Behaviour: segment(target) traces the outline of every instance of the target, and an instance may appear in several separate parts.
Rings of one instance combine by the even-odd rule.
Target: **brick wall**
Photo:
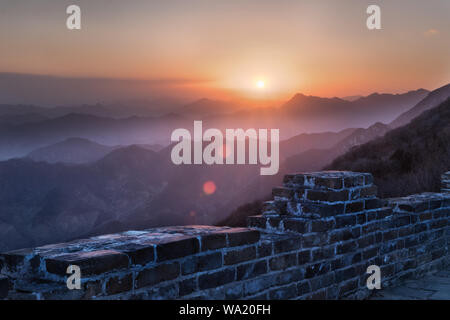
[[[0,254],[0,298],[15,299],[272,299],[313,299],[366,298],[371,292],[366,286],[368,265],[377,265],[381,267],[382,286],[389,286],[406,278],[419,277],[449,264],[450,212],[449,173],[443,176],[443,193],[427,193],[400,198],[380,199],[376,197],[376,187],[370,174],[346,172],[320,172],[285,176],[283,187],[273,189],[273,201],[266,202],[262,215],[248,218],[248,228],[200,226],[167,227],[107,235],[64,243]],[[82,272],[82,290],[68,290],[66,284],[68,265],[79,265]]]

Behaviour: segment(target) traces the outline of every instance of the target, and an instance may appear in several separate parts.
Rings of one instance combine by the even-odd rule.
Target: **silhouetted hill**
[[[70,138],[52,145],[36,149],[26,156],[35,161],[44,161],[50,163],[56,163],[60,162],[65,163],[71,163],[75,164],[92,162],[100,159],[110,152],[118,148],[119,147],[115,147],[102,145],[83,138]]]
[[[448,84],[431,92],[427,96],[411,109],[402,114],[393,121],[390,125],[393,128],[399,127],[408,123],[413,119],[418,116],[423,112],[427,110],[435,107],[450,97],[450,84]]]
[[[333,170],[346,170],[372,173],[379,188],[379,195],[386,197],[393,197],[428,191],[438,192],[440,188],[440,175],[450,169],[450,98],[436,107],[426,111],[406,125],[388,132],[385,136],[355,148],[335,160],[326,168]]]
[[[316,171],[331,163],[335,158],[345,153],[353,147],[367,142],[380,136],[383,136],[390,128],[390,127],[381,123],[377,123],[364,130],[364,128],[352,129],[351,133],[329,148],[312,148],[287,158],[284,164],[284,167],[287,172],[310,171]]]

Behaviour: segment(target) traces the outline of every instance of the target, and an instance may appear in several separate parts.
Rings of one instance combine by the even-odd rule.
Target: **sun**
[[[265,87],[265,82],[262,80],[258,80],[256,84],[257,87],[261,89]]]

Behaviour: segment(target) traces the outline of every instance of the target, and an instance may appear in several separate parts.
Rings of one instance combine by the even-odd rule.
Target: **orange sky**
[[[423,87],[431,90],[450,81],[450,18],[450,0],[421,1],[417,0],[380,1],[349,0],[345,1],[257,0],[222,0],[123,1],[113,0],[77,1],[82,10],[82,31],[70,31],[65,28],[65,8],[74,1],[46,0],[35,1],[17,0],[3,0],[0,4],[0,27],[1,47],[0,72],[12,72],[74,77],[88,77],[142,79],[151,79],[158,83],[157,90],[177,91],[215,98],[247,98],[275,100],[288,98],[296,92],[321,96],[342,96],[380,92],[402,92]],[[365,25],[367,5],[378,3],[382,9],[382,31],[369,31]],[[265,81],[264,89],[257,88],[256,82],[260,80]]]

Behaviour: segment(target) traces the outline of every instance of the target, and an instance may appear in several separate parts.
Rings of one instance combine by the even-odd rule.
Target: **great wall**
[[[419,278],[449,265],[450,223],[450,172],[442,175],[442,193],[426,193],[399,198],[379,199],[372,175],[364,173],[340,172],[320,172],[285,175],[283,187],[273,189],[273,201],[266,202],[262,215],[248,218],[248,228],[201,226],[168,227],[118,233],[35,248],[18,250],[0,254],[0,299],[260,299],[366,299],[373,292],[367,288],[367,266],[374,265],[380,266],[382,287],[389,287],[410,278]],[[66,284],[67,276],[66,270],[69,265],[79,265],[82,273],[82,289],[69,291]]]

